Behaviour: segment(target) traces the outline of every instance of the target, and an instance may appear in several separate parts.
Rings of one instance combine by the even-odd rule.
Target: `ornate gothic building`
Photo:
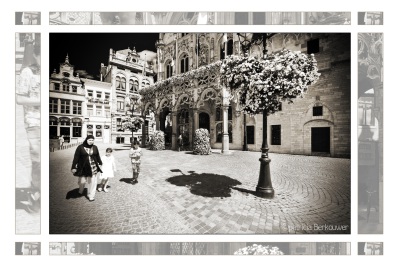
[[[144,113],[151,111],[155,113],[157,129],[164,131],[173,149],[177,149],[177,136],[182,135],[185,143],[190,147],[193,142],[194,131],[199,128],[209,129],[212,149],[220,149],[226,153],[233,149],[239,150],[245,148],[258,152],[262,143],[262,116],[246,117],[240,112],[236,103],[229,101],[229,97],[219,81],[219,69],[213,64],[228,55],[242,53],[242,47],[238,34],[228,32],[227,36],[222,33],[161,33],[156,45],[158,62],[157,71],[158,81],[141,92]],[[296,99],[293,104],[283,103],[280,111],[268,117],[268,144],[271,152],[310,155],[323,155],[335,157],[350,157],[350,33],[287,33],[276,34],[267,41],[268,53],[273,53],[285,48],[292,50],[315,54],[321,76],[318,82],[309,88],[308,93],[301,99]],[[261,57],[263,49],[262,44],[253,44],[248,52],[255,57]]]

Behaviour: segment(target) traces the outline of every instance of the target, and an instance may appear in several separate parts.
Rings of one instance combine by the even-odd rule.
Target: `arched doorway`
[[[210,134],[210,117],[207,113],[203,112],[199,114],[199,128],[207,129]]]
[[[160,114],[160,130],[164,132],[165,136],[165,143],[168,148],[171,144],[172,130],[172,120],[170,115],[171,113],[168,107],[165,107]]]

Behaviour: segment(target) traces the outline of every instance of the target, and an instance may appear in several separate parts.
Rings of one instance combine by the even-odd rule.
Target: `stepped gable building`
[[[194,131],[199,128],[209,129],[212,149],[220,149],[226,154],[233,149],[240,150],[245,147],[253,151],[259,151],[262,144],[262,115],[251,117],[243,115],[233,101],[229,101],[226,89],[219,84],[219,68],[213,68],[213,64],[228,55],[241,53],[240,39],[236,33],[228,33],[226,44],[222,33],[161,33],[156,44],[157,52],[157,81],[141,92],[143,108],[143,113],[154,112],[156,121],[156,128],[166,133],[166,140],[170,140],[172,149],[177,149],[177,137],[182,134],[184,142],[189,146],[193,145]],[[295,100],[293,104],[283,103],[280,111],[268,117],[268,144],[271,152],[307,155],[319,155],[350,158],[350,33],[283,33],[276,34],[267,41],[268,53],[273,53],[285,48],[296,51],[315,54],[321,76],[317,83],[311,86],[304,98]],[[121,101],[128,90],[130,76],[136,76],[128,70],[118,69],[117,62],[125,62],[122,55],[118,61],[110,52],[110,59],[117,63],[113,68],[116,78],[119,73],[125,75],[123,80],[126,87],[122,89]],[[252,56],[262,56],[263,46],[254,44],[249,51]],[[196,69],[202,70],[196,74],[187,74]]]
[[[63,135],[65,143],[75,143],[82,142],[88,134],[94,135],[99,142],[110,143],[111,133],[110,135],[111,121],[111,84],[99,81],[79,77],[79,74],[74,75],[74,66],[70,64],[68,54],[65,60],[61,65],[58,73],[55,69],[50,78],[49,121],[50,146],[53,139],[55,144],[59,136]]]

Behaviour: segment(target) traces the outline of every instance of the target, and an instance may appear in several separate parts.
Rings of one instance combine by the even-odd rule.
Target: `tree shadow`
[[[183,175],[174,176],[166,179],[166,181],[177,186],[183,186],[188,187],[192,194],[201,196],[206,197],[218,197],[222,198],[231,196],[231,188],[242,183],[227,176],[209,173],[196,174],[193,170],[190,175],[185,175],[181,170],[177,169],[173,169],[172,172],[179,172]]]
[[[72,199],[70,198],[76,199],[74,198],[79,198],[86,195],[87,193],[87,189],[85,188],[83,192],[83,194],[79,194],[79,188],[76,188],[72,190],[67,193],[66,198],[67,199]]]

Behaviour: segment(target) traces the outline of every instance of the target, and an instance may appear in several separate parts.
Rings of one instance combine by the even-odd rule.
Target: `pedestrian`
[[[41,161],[40,154],[41,144],[40,139],[41,135],[40,124],[40,43],[40,36],[35,35],[35,39],[28,34],[24,40],[25,44],[24,54],[20,74],[16,86],[16,103],[23,106],[24,114],[24,123],[25,129],[29,143],[30,158],[30,162],[26,162],[30,167],[31,174],[30,177],[30,187],[27,191],[27,209],[31,212],[38,212],[40,209],[40,202],[41,196],[40,192],[41,182]]]
[[[138,178],[140,171],[141,156],[143,155],[142,152],[141,148],[139,147],[139,143],[136,139],[131,145],[131,150],[130,148],[129,156],[131,159],[132,170],[133,172],[132,184],[134,184],[138,182]]]
[[[101,179],[99,187],[98,186],[98,191],[101,192],[101,191],[108,192],[107,186],[109,182],[109,179],[114,177],[114,172],[116,172],[116,168],[114,156],[112,155],[113,149],[111,148],[107,148],[106,150],[106,154],[101,157],[102,163],[103,163],[102,168]]]
[[[62,134],[59,138],[60,146],[61,148],[63,145],[64,141],[64,137]]]
[[[101,167],[102,163],[97,146],[94,145],[94,139],[95,139],[93,135],[88,135],[83,143],[77,147],[74,156],[71,169],[73,175],[78,177],[79,193],[82,196],[86,183],[88,188],[87,196],[90,201],[94,201],[95,194],[97,185],[97,175],[102,172]]]
[[[181,133],[178,138],[178,151],[181,151],[183,146],[183,139]]]

